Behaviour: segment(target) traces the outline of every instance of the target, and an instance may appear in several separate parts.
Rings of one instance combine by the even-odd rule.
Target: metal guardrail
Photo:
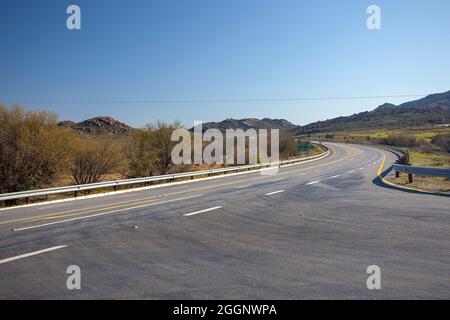
[[[396,155],[397,157],[396,163],[391,166],[390,171],[394,171],[396,175],[396,179],[400,177],[400,173],[404,173],[408,174],[408,179],[409,183],[413,183],[413,175],[433,176],[438,177],[443,177],[450,178],[450,168],[436,168],[432,167],[410,166],[410,156],[409,149],[390,146],[377,146],[377,147],[388,150]]]
[[[445,177],[450,178],[450,169],[442,168],[421,167],[417,166],[412,166],[395,164],[392,166],[392,170],[399,173],[404,173],[420,175],[431,176]]]
[[[391,166],[390,170],[395,171],[396,178],[400,178],[400,173],[404,173],[408,174],[408,182],[412,184],[414,180],[413,175],[433,176],[438,177],[443,177],[450,178],[450,169],[444,168],[425,167],[417,166],[410,166],[410,157],[408,149],[405,148],[391,147],[385,149],[387,149],[397,155],[398,159],[397,158],[396,163]]]
[[[393,153],[397,155],[398,159],[396,162],[396,164],[408,166],[410,162],[410,155],[408,149],[398,148],[391,147],[390,150]]]
[[[0,201],[6,201],[22,199],[26,199],[27,203],[29,198],[33,197],[53,195],[68,193],[73,193],[76,198],[80,192],[97,189],[112,188],[117,189],[117,187],[130,185],[145,184],[162,181],[171,181],[182,178],[190,178],[192,179],[197,176],[224,174],[232,172],[238,172],[262,169],[264,168],[279,167],[284,165],[316,159],[323,157],[329,154],[329,150],[321,144],[327,151],[318,155],[287,160],[270,163],[251,165],[238,166],[220,169],[205,170],[165,175],[130,179],[119,180],[107,182],[101,182],[89,184],[67,186],[65,187],[51,188],[17,192],[4,194],[0,194]]]

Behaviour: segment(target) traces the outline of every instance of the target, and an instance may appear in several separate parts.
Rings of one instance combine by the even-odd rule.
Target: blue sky
[[[190,127],[194,120],[217,121],[227,118],[259,117],[285,118],[298,125],[372,109],[385,102],[400,103],[414,98],[407,98],[304,101],[195,103],[173,104],[131,104],[126,101],[290,98],[301,97],[385,96],[408,94],[426,94],[450,90],[450,0],[395,0],[383,1],[347,0],[343,1],[327,0],[114,0],[42,0],[38,1],[2,0],[0,4],[0,101],[10,105],[16,102],[46,102],[23,104],[29,109],[49,109],[58,113],[61,120],[69,119],[77,121],[99,115],[109,115],[137,127],[154,120],[180,120]],[[66,7],[71,4],[80,5],[82,12],[82,31],[66,30]],[[382,12],[382,30],[370,31],[366,28],[367,8],[370,4],[380,5]],[[71,105],[62,102],[124,101],[116,104],[75,103]]]

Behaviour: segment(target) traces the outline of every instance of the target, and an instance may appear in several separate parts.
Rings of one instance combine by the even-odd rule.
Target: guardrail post
[[[399,178],[400,176],[400,172],[398,171],[396,171],[396,178]]]
[[[412,173],[408,173],[408,177],[409,183],[413,183],[413,174]]]
[[[78,197],[78,191],[74,191],[74,196],[75,198]]]

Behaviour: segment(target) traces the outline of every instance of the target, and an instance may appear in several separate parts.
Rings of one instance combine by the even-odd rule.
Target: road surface
[[[365,146],[329,144],[331,155],[318,161],[282,168],[277,175],[268,176],[252,173],[109,196],[0,211],[0,299],[97,299],[101,298],[124,299],[363,299],[450,298],[450,198],[410,193],[380,186],[375,179],[384,159],[383,169],[388,168],[395,159],[394,154]],[[368,290],[366,269],[373,264],[381,268],[381,290]],[[79,266],[81,271],[81,290],[68,290],[66,269],[71,265]]]

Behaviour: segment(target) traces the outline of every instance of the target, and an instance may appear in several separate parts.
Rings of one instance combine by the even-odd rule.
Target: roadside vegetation
[[[98,134],[77,131],[70,127],[58,125],[56,114],[44,111],[27,111],[20,107],[8,108],[0,105],[0,193],[8,193],[42,188],[63,186],[73,184],[85,184],[125,178],[142,177],[217,167],[217,165],[174,165],[171,159],[171,152],[176,142],[170,141],[173,130],[182,127],[179,122],[168,123],[160,122],[150,123],[146,127],[119,134]],[[292,135],[281,135],[280,140],[280,159],[287,159],[300,156],[309,156],[323,152],[323,148],[311,146],[311,150],[300,154],[297,150],[297,144],[306,144],[306,141],[300,141]],[[245,147],[248,153],[248,142]]]

